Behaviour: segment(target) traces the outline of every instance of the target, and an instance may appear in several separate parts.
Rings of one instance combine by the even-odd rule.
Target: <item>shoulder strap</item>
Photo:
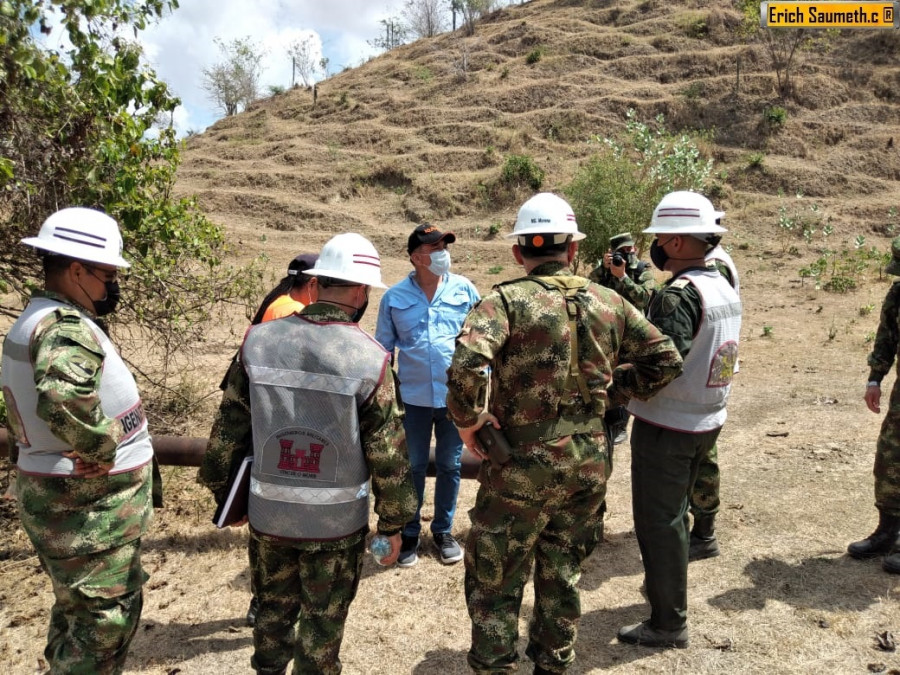
[[[576,383],[585,404],[591,404],[591,395],[585,379],[578,366],[577,318],[578,314],[578,307],[575,301],[576,295],[583,290],[591,283],[589,279],[575,276],[529,276],[527,278],[543,286],[549,290],[554,289],[562,293],[565,299],[570,329],[570,364],[569,375]]]

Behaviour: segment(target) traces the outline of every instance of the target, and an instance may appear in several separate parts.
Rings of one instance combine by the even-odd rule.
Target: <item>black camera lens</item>
[[[615,252],[612,256],[612,264],[617,267],[623,265],[625,261],[624,256],[619,252]]]

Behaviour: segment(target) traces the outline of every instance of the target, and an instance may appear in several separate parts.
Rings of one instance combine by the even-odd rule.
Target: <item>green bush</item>
[[[529,65],[533,65],[540,61],[543,55],[544,51],[544,46],[538,46],[529,53],[526,58],[526,63]]]
[[[783,126],[787,118],[787,113],[786,109],[780,106],[770,106],[765,109],[764,114],[764,119],[767,124],[774,127],[779,127]]]
[[[536,192],[542,186],[545,173],[534,161],[529,155],[513,155],[507,156],[501,171],[501,181],[510,187],[518,187],[524,184]]]
[[[656,130],[636,120],[634,110],[628,110],[625,133],[618,139],[596,137],[592,140],[600,145],[599,149],[582,167],[564,191],[575,212],[580,230],[589,236],[580,244],[579,257],[591,266],[607,251],[610,236],[629,230],[637,239],[639,248],[644,248],[640,232],[649,226],[655,206],[666,193],[676,190],[691,189],[703,192],[709,183],[713,162],[702,157],[694,138],[687,135],[673,135],[665,130],[663,116],[656,117]]]

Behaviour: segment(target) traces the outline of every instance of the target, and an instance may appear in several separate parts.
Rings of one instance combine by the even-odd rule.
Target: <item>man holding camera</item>
[[[604,254],[602,261],[591,273],[589,279],[615,291],[643,312],[648,305],[653,293],[659,286],[655,280],[651,268],[647,263],[638,260],[634,241],[630,232],[625,232],[611,238],[608,252]],[[627,427],[629,416],[625,406],[612,406],[605,412],[605,421],[613,444],[620,444],[627,440]]]
[[[590,274],[591,280],[617,292],[641,311],[645,311],[653,292],[659,287],[653,276],[652,269],[647,263],[638,260],[634,241],[629,231],[610,238],[609,252],[604,254],[602,262]]]

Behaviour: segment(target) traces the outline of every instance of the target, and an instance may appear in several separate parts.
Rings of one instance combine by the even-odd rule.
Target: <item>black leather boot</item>
[[[694,561],[719,556],[720,551],[715,534],[715,514],[706,514],[702,515],[695,515],[693,527],[690,536],[688,561]]]
[[[888,554],[897,542],[900,531],[900,517],[888,515],[880,511],[879,518],[879,523],[876,530],[865,539],[851,543],[847,550],[850,556],[857,559],[866,559]]]
[[[884,571],[893,574],[900,574],[900,547],[895,546],[884,559],[882,565]]]

